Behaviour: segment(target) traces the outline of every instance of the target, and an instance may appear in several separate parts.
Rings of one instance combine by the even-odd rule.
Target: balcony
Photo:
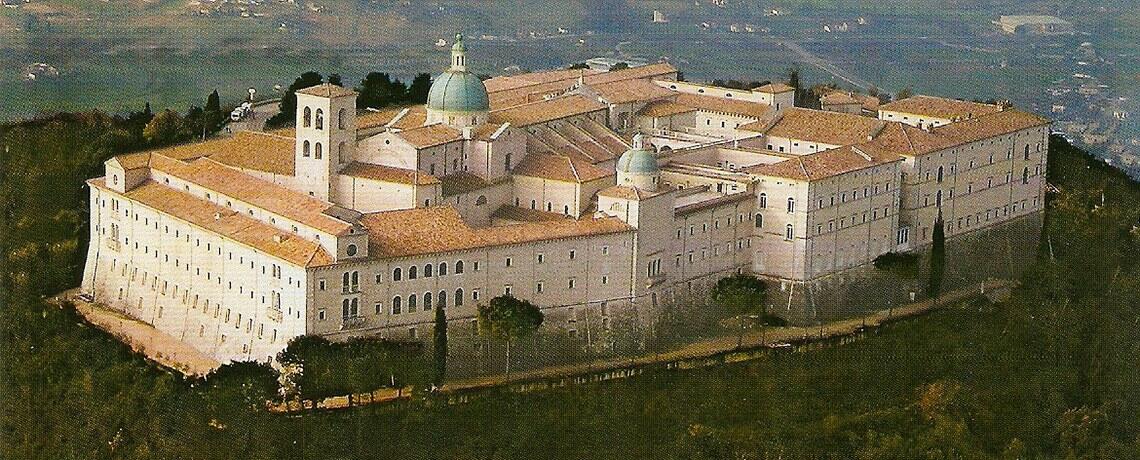
[[[272,321],[279,323],[281,323],[283,319],[283,314],[280,308],[274,308],[272,307],[266,310],[266,316]]]

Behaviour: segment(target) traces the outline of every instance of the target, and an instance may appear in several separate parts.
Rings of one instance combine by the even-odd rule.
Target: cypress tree
[[[445,308],[441,303],[435,310],[433,335],[434,343],[433,349],[434,369],[433,384],[438,387],[442,385],[446,373],[447,357],[448,351],[447,326]]]
[[[945,267],[945,245],[944,222],[940,211],[933,229],[933,238],[930,261],[930,275],[928,289],[928,293],[931,298],[937,298],[941,290]]]

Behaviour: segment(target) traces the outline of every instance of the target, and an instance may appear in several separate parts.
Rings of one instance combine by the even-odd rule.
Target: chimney
[[[221,216],[221,214],[220,212],[216,212],[215,211],[214,216],[215,221],[220,220]]]
[[[274,234],[273,239],[274,243],[281,243],[287,239],[288,238],[284,235],[280,234]]]

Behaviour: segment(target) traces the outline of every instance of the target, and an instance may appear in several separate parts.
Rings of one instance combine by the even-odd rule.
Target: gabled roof
[[[763,132],[768,136],[802,140],[833,145],[848,145],[864,142],[885,126],[886,122],[860,115],[800,108],[790,108],[783,111],[781,117]],[[754,129],[752,125],[746,125],[741,129]]]
[[[494,185],[495,183],[490,182],[477,175],[467,172],[460,171],[438,178],[442,185],[442,196],[452,196],[479,190]]]
[[[879,111],[890,111],[950,120],[971,118],[1001,111],[1002,107],[998,105],[986,104],[960,100],[921,95],[911,97],[879,105]]]
[[[424,126],[420,126],[396,132],[396,135],[418,149],[427,148],[443,144],[462,140],[462,133],[458,130],[451,127],[445,124],[440,123]]]
[[[231,240],[299,266],[308,267],[329,265],[333,263],[332,257],[317,243],[264,223],[228,208],[220,206],[204,199],[152,181],[147,181],[124,194],[127,198],[175,218],[204,229],[222,238]],[[104,178],[96,178],[87,182],[93,187],[103,188]]]
[[[329,83],[325,83],[318,85],[298,90],[295,93],[323,97],[332,97],[332,98],[356,95],[357,93],[352,89],[343,87]]]
[[[353,224],[332,217],[324,213],[334,205],[324,201],[244,173],[209,158],[201,158],[188,162],[172,159],[160,154],[153,154],[151,160],[151,168],[213,191],[245,202],[274,214],[279,215],[330,234],[338,235],[349,230]]]
[[[569,95],[513,107],[507,109],[492,111],[489,117],[490,123],[498,124],[509,122],[512,126],[523,127],[531,125],[607,109],[607,106],[599,102],[580,95]]]
[[[587,161],[576,159],[566,155],[539,153],[531,153],[524,157],[522,161],[511,170],[512,175],[534,177],[566,182],[579,183],[589,182],[595,180],[614,175],[614,172],[595,166]]]
[[[873,145],[850,146],[850,145],[802,156],[771,164],[758,165],[745,168],[742,170],[751,174],[781,177],[803,181],[818,180],[880,165],[902,160],[901,156]]]
[[[778,94],[796,90],[791,86],[785,84],[779,83],[769,83],[753,89],[750,91],[757,92],[773,94]]]
[[[618,104],[641,101],[648,101],[666,98],[674,95],[675,93],[648,80],[638,79],[616,81],[607,83],[586,85],[609,104]]]
[[[696,112],[696,108],[681,104],[671,100],[657,100],[647,104],[638,111],[637,115],[642,116],[655,117],[664,117],[683,113]]]
[[[754,118],[761,118],[770,112],[770,106],[762,103],[730,99],[711,96],[686,93],[678,93],[674,100],[676,103],[696,109],[708,112],[725,113]]]
[[[426,186],[440,183],[439,179],[427,173],[415,170],[366,163],[352,162],[343,169],[340,174],[347,176],[400,184]]]
[[[833,92],[826,94],[819,99],[822,105],[837,105],[860,104],[862,103],[850,94],[842,91],[833,91]]]
[[[209,158],[229,166],[271,173],[286,176],[293,176],[295,172],[295,138],[271,134],[245,131],[236,133],[220,147],[217,153],[211,154]]]
[[[468,226],[454,207],[448,206],[428,207],[366,214],[361,221],[368,231],[370,252],[380,258],[422,255],[558,239],[601,235],[633,231],[632,227],[616,218],[599,218],[565,219],[478,228]]]
[[[637,201],[646,199],[665,194],[668,190],[661,190],[653,192],[644,190],[634,187],[622,185],[614,185],[601,190],[597,194],[601,196],[622,199]]]

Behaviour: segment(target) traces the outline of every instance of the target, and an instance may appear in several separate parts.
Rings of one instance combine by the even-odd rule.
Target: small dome
[[[621,155],[616,164],[616,168],[617,172],[628,174],[659,174],[659,168],[657,159],[651,151],[645,148],[643,142],[641,133],[634,136],[633,147]]]
[[[470,72],[450,70],[439,75],[432,84],[428,94],[427,109],[451,112],[477,112],[489,110],[489,101],[486,87],[478,77]]]

